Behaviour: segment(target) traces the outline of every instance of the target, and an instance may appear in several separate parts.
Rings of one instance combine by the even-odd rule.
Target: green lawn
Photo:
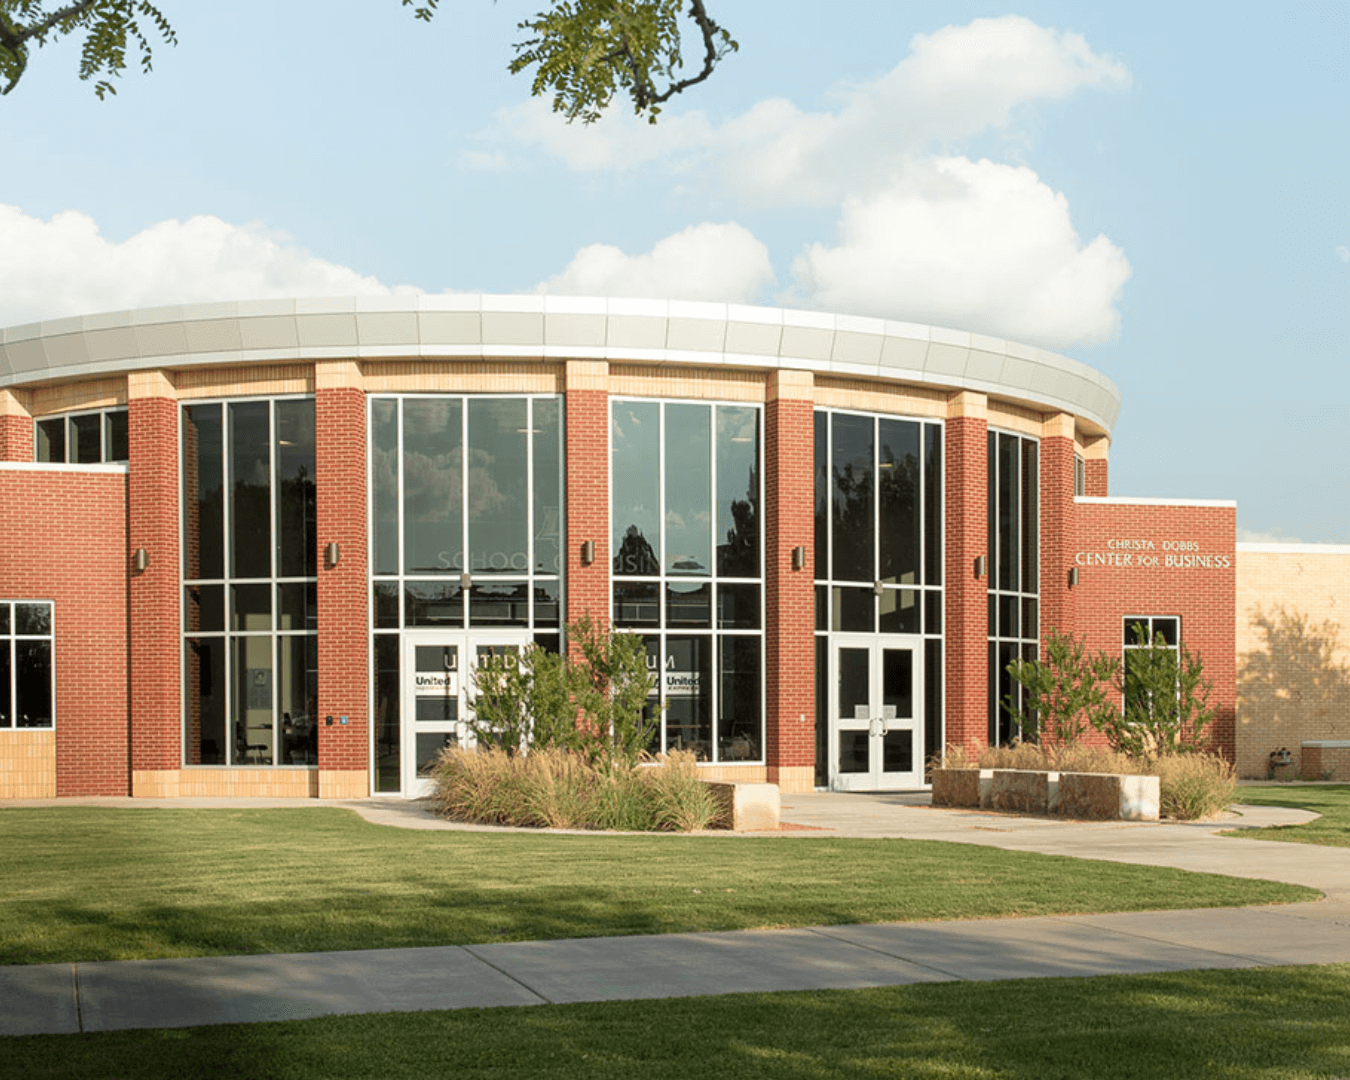
[[[1230,833],[1251,839],[1284,841],[1333,846],[1350,847],[1350,785],[1324,786],[1289,786],[1240,787],[1235,801],[1249,804],[1287,806],[1317,812],[1323,816],[1318,820],[1302,826],[1280,826],[1259,830],[1243,830]]]
[[[193,1078],[283,1080],[552,1077],[651,1080],[759,1076],[796,1080],[845,1077],[1005,1080],[1184,1080],[1195,1077],[1235,1080],[1322,1080],[1350,1075],[1350,965],[911,986],[860,991],[798,992],[562,1006],[334,1017],[306,1021],[154,1031],[4,1039],[0,1078]]]
[[[1313,890],[1282,884],[936,842],[783,838],[587,836],[414,831],[371,825],[349,810],[334,808],[280,810],[66,808],[0,810],[0,964],[351,949],[864,922],[1246,905],[1317,898]]]

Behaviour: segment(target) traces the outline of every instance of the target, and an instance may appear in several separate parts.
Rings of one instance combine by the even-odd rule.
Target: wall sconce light
[[[139,547],[134,551],[132,563],[134,570],[138,573],[144,572],[148,566],[148,553],[144,547]]]
[[[1068,572],[1068,585],[1071,589],[1079,584],[1079,567],[1071,567]]]
[[[580,553],[582,564],[588,566],[593,564],[595,560],[595,543],[592,539],[582,542]]]
[[[885,591],[885,583],[879,579],[874,582],[873,589],[875,595],[879,597],[883,595]]]
[[[460,585],[462,590],[467,593],[472,587],[472,578],[471,573],[467,571],[463,571],[460,576]]]
[[[330,569],[338,565],[340,558],[340,547],[338,541],[334,541],[327,544],[325,548],[325,559],[327,564]]]
[[[985,577],[987,568],[987,558],[984,554],[975,558],[974,563],[974,578],[979,579]]]
[[[806,559],[806,550],[805,546],[795,546],[792,551],[792,570],[797,571],[801,570],[805,567]]]

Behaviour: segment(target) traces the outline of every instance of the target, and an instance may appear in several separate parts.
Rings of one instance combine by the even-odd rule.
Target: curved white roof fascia
[[[0,388],[150,368],[328,359],[578,359],[790,369],[964,389],[1073,414],[1109,434],[1119,414],[1119,391],[1110,379],[1080,362],[1040,348],[961,331],[883,319],[721,303],[539,295],[415,294],[390,296],[226,302],[143,309],[68,318],[0,329]]]

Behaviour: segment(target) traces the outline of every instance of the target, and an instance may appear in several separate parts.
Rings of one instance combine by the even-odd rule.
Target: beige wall
[[[54,730],[13,729],[0,732],[0,799],[53,798],[56,794],[56,739]]]
[[[1239,776],[1266,778],[1271,751],[1288,748],[1294,767],[1279,774],[1302,773],[1304,740],[1350,740],[1350,545],[1237,545],[1236,641],[1238,702],[1236,744]],[[1318,773],[1327,768],[1329,760],[1307,762]]]

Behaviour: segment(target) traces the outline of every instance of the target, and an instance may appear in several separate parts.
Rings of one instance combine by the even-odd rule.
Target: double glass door
[[[403,643],[403,687],[401,749],[403,794],[413,798],[430,794],[433,786],[429,773],[445,747],[473,745],[471,727],[475,689],[474,673],[480,657],[521,652],[531,639],[528,632],[506,632],[487,633],[405,633]]]
[[[920,788],[924,780],[922,639],[890,636],[834,634],[830,640],[832,668],[830,684],[830,784],[834,790],[889,790]]]

